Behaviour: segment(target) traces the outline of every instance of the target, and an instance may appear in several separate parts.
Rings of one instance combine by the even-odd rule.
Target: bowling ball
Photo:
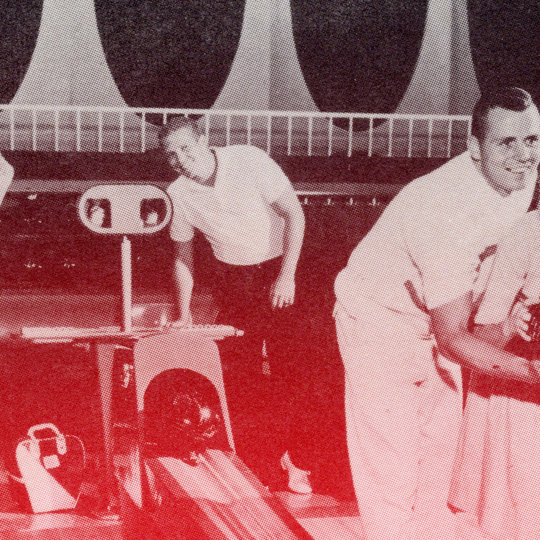
[[[217,392],[211,382],[205,377],[191,370],[183,369],[171,369],[163,372],[154,378],[148,386],[144,396],[145,441],[149,447],[153,448],[154,453],[179,457],[189,464],[196,465],[200,455],[208,448],[222,448],[227,446],[223,420]]]

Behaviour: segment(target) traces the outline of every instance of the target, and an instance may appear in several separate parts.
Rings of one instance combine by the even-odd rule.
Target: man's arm
[[[499,348],[504,348],[510,341],[513,337],[519,335],[524,341],[531,341],[531,337],[528,334],[529,323],[531,316],[528,310],[526,301],[518,300],[514,305],[510,313],[506,319],[496,324],[488,324],[476,325],[474,328],[474,334],[481,339],[490,343]]]
[[[540,376],[528,360],[517,356],[503,350],[491,343],[503,344],[503,340],[497,341],[503,335],[500,330],[496,330],[489,342],[483,340],[469,332],[467,328],[472,309],[472,293],[467,293],[461,297],[439,307],[430,310],[433,329],[440,350],[443,355],[467,368],[496,377],[519,380],[528,383],[540,383]]]
[[[280,272],[275,282],[272,287],[271,296],[272,307],[276,307],[281,308],[294,303],[295,295],[295,274],[303,242],[305,227],[305,217],[302,208],[292,187],[270,206],[284,219],[283,259]]]
[[[0,204],[1,204],[7,191],[11,184],[14,174],[14,170],[12,165],[7,162],[2,154],[0,152]]]
[[[175,242],[174,278],[176,290],[176,305],[179,317],[178,321],[173,324],[177,326],[185,326],[191,324],[192,320],[190,306],[193,287],[193,240],[185,242]]]

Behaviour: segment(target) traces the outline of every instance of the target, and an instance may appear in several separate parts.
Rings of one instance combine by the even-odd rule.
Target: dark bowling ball
[[[213,385],[206,377],[187,369],[171,369],[161,373],[153,379],[146,390],[144,398],[145,440],[148,446],[154,453],[179,457],[189,464],[196,465],[198,461],[198,455],[208,448],[227,448],[226,437],[218,395]]]

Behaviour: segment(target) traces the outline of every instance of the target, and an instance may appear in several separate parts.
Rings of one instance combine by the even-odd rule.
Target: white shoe
[[[283,470],[287,471],[288,475],[288,488],[293,492],[301,494],[308,494],[312,493],[312,488],[309,479],[310,471],[305,471],[298,468],[293,464],[287,450],[279,461]]]

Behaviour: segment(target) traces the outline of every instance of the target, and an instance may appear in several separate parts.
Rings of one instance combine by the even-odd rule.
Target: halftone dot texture
[[[215,3],[162,1],[157,3],[78,0],[19,1],[7,1],[2,5],[0,102],[39,105],[60,105],[193,107],[254,110],[249,134],[247,117],[215,118],[209,131],[211,145],[252,143],[279,157],[288,154],[288,119],[255,114],[261,110],[395,112],[469,114],[480,89],[495,83],[516,84],[538,93],[538,7],[536,1],[522,3],[463,1],[367,2],[358,5],[344,0],[305,2],[282,0],[267,3],[254,0]],[[126,108],[126,112],[61,112],[56,120],[53,111],[36,112],[37,135],[32,128],[32,112],[24,111],[14,113],[14,149],[71,152],[138,152],[156,147],[155,124],[162,122],[162,115],[145,119]],[[376,122],[375,131],[368,136],[369,121],[354,121],[351,150],[364,155],[442,157],[462,152],[467,132],[466,123],[436,121],[431,125],[421,120],[418,133],[409,144],[409,122]],[[115,297],[23,294],[22,290],[4,311],[5,320],[14,328],[32,321],[36,324],[93,324],[114,319]],[[346,251],[369,229],[383,207],[352,206],[348,208],[309,208],[307,239],[323,221],[328,224],[320,242],[326,257],[306,261],[307,275],[337,273],[336,260],[346,263]],[[310,136],[308,118],[291,119],[292,155],[327,155],[330,142],[333,155],[347,156],[349,149],[348,124],[315,118]],[[20,289],[44,278],[22,278],[32,271],[37,277],[43,253],[53,251],[62,241],[57,235],[48,245],[41,244],[21,272]],[[93,262],[98,276],[110,259],[97,257],[99,238],[78,246]],[[171,265],[170,253],[160,250],[154,271],[146,269],[146,281],[164,279],[162,269]],[[0,112],[0,148],[9,149],[13,141],[8,111]],[[324,286],[330,296],[332,276],[325,276]],[[115,534],[100,528],[100,539]],[[354,538],[352,531],[339,533],[344,538]],[[328,538],[328,531],[313,533]],[[313,243],[305,251],[314,254]],[[73,537],[87,538],[81,531]]]

